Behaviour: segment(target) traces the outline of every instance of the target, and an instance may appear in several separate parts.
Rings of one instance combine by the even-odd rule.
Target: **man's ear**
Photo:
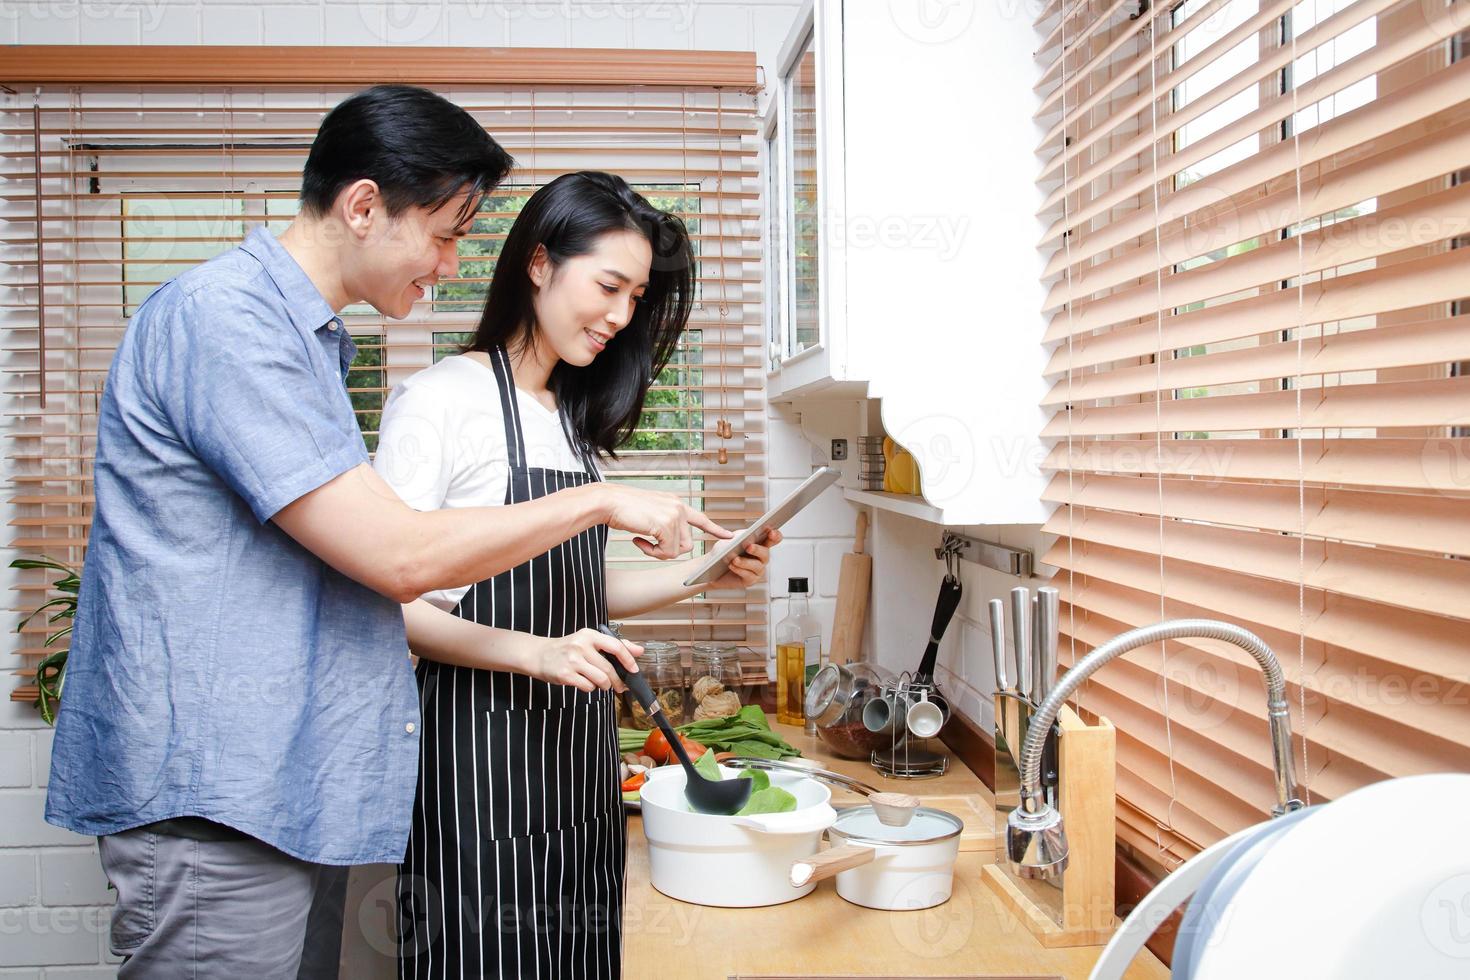
[[[363,178],[343,189],[337,198],[337,210],[340,218],[349,230],[360,238],[365,237],[372,230],[375,221],[380,223],[385,216],[383,204],[379,188],[374,180]]]

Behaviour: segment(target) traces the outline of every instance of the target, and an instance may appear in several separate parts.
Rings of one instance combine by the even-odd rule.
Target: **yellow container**
[[[903,494],[916,495],[920,493],[919,473],[916,461],[911,454],[886,436],[883,442],[883,451],[885,459],[884,491]]]

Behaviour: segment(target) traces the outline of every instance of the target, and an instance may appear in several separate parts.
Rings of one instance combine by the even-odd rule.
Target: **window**
[[[792,270],[787,321],[790,325],[789,353],[796,353],[820,343],[819,310],[818,302],[821,232],[818,192],[817,127],[818,92],[814,34],[806,40],[786,84],[785,103],[787,109],[786,128],[789,138],[789,154],[786,171],[789,176],[790,192],[785,202],[790,238],[790,250],[786,257],[787,267]]]
[[[1041,171],[1046,196],[1050,326],[1048,499],[1058,506],[1045,528],[1059,537],[1045,556],[1064,595],[1062,661],[1071,662],[1123,630],[1174,617],[1213,617],[1247,626],[1275,649],[1288,679],[1297,780],[1312,803],[1332,799],[1375,779],[1470,766],[1470,653],[1463,596],[1470,587],[1470,439],[1465,438],[1470,379],[1454,368],[1470,354],[1470,332],[1464,314],[1470,259],[1460,247],[1470,195],[1456,177],[1470,158],[1470,78],[1452,46],[1457,7],[1386,0],[1191,0],[1129,21],[1098,23],[1094,52],[1067,57],[1044,100],[1058,117]],[[1130,654],[1094,675],[1079,704],[1118,725],[1119,839],[1167,867],[1266,815],[1274,800],[1258,670],[1220,643],[1184,640]],[[1058,32],[1061,45],[1085,25]]]
[[[297,180],[316,122],[351,89],[332,91],[283,83],[268,90],[196,86],[42,87],[40,147],[33,147],[30,98],[4,109],[4,151],[29,168],[36,148],[42,153],[46,215],[38,230],[31,196],[7,196],[8,244],[0,262],[19,291],[0,316],[11,364],[9,453],[15,462],[15,550],[80,563],[84,557],[92,505],[90,472],[102,383],[128,317],[157,284],[232,246],[260,222],[278,234],[296,212]],[[402,320],[389,320],[365,305],[343,311],[359,351],[346,383],[368,450],[374,450],[386,394],[405,378],[460,349],[477,322],[501,242],[532,190],[561,173],[595,167],[620,173],[657,206],[679,211],[693,236],[699,261],[696,309],[674,359],[656,380],[639,430],[604,475],[680,493],[723,525],[738,528],[764,510],[764,405],[745,375],[763,364],[760,261],[757,251],[760,187],[753,164],[755,57],[744,54],[747,84],[635,86],[635,93],[564,85],[456,86],[452,96],[485,123],[518,160],[512,184],[499,188],[464,243],[461,276],[438,287]],[[628,621],[629,636],[692,641],[719,640],[766,650],[765,589],[747,591],[711,592]],[[35,697],[28,681],[43,650],[35,623],[14,648],[24,665],[17,698]],[[11,605],[28,609],[48,595],[44,576],[23,576]],[[629,566],[648,560],[615,532],[608,561]],[[44,256],[45,294],[34,289],[37,254]],[[572,73],[585,72],[587,52],[576,52]],[[725,54],[701,52],[700,64],[723,60]],[[29,195],[30,172],[12,181]]]

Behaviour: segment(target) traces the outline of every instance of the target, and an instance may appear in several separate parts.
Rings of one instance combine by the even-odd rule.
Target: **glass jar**
[[[687,721],[686,710],[688,691],[678,643],[665,641],[649,641],[642,644],[644,649],[639,661],[639,667],[661,708],[671,724],[676,726]],[[647,730],[654,728],[654,722],[629,691],[623,694],[625,727]]]
[[[894,735],[869,731],[863,721],[863,710],[868,703],[882,696],[884,685],[893,683],[892,672],[868,663],[855,662],[846,664],[829,663],[819,670],[808,687],[804,704],[805,717],[815,722],[818,735],[834,754],[847,759],[867,759],[875,748],[893,746]]]
[[[718,643],[695,643],[693,648],[689,703],[692,711],[692,720],[729,716],[737,713],[742,706],[742,674],[738,648]]]

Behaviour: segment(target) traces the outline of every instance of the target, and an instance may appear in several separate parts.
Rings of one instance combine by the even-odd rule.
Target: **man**
[[[644,552],[665,559],[691,550],[691,527],[729,534],[671,496],[598,482],[517,506],[414,512],[372,470],[343,382],[356,351],[338,313],[362,301],[401,319],[437,280],[457,273],[457,239],[467,232],[483,199],[508,172],[512,160],[465,111],[421,88],[380,86],[347,99],[325,118],[305,164],[299,216],[278,240],[260,228],[239,247],[160,287],[133,316],[112,364],[99,417],[94,516],[54,748],[46,819],[99,839],[103,867],[119,892],[111,939],[124,977],[335,977],[344,866],[402,859],[418,765],[418,706],[399,605],[431,590],[482,581],[602,522],[646,536]],[[633,664],[621,646],[601,651]],[[319,956],[301,956],[308,935]]]

